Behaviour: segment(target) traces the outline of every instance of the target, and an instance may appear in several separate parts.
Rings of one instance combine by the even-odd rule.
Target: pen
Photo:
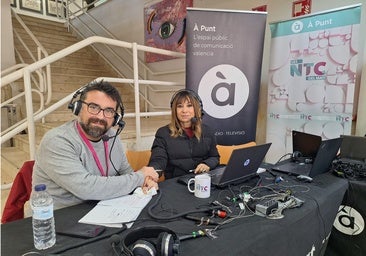
[[[191,173],[195,171],[195,170],[196,169],[192,169],[188,171]]]

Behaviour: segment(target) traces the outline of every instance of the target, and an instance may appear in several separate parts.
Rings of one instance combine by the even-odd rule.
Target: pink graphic
[[[158,48],[174,51],[185,53],[186,52],[185,37],[185,28],[186,8],[193,6],[193,0],[179,0],[175,1],[167,0],[162,1],[145,7],[144,13],[145,29],[145,45]],[[145,61],[148,63],[171,59],[175,58],[147,52],[145,55]]]

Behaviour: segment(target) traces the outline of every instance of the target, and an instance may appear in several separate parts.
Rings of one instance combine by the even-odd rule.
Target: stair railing
[[[21,64],[17,64],[2,71],[1,73],[1,77],[3,77],[9,74],[10,75],[11,74],[14,80],[10,83],[6,84],[7,83],[1,84],[1,89],[5,86],[12,86],[12,85],[14,81],[19,79],[20,75],[21,74],[24,67],[28,66],[28,64],[22,63]],[[2,108],[10,105],[17,100],[25,96],[25,92],[21,92],[10,98],[2,102],[1,101],[0,107]],[[34,113],[36,114],[41,112],[44,108],[44,101],[45,103],[43,92],[42,90],[32,88],[32,92],[33,92],[39,95],[39,99],[40,101],[39,109]],[[26,118],[13,124],[5,129],[6,130],[1,131],[1,135],[5,134],[17,127],[26,122]],[[42,73],[39,71],[41,70],[37,70],[35,71],[38,77],[39,84],[43,84],[43,78]],[[19,71],[20,72],[15,72],[15,71]],[[33,81],[33,77],[32,75],[32,79]]]
[[[30,159],[34,159],[36,150],[35,133],[35,122],[67,103],[72,99],[73,93],[62,99],[39,113],[35,114],[34,115],[31,82],[31,74],[36,71],[77,51],[92,44],[99,43],[132,49],[133,55],[133,63],[134,71],[132,79],[119,79],[117,80],[123,83],[133,83],[135,90],[135,113],[125,114],[125,116],[136,116],[136,140],[138,144],[141,140],[141,133],[140,116],[147,116],[166,115],[171,112],[150,112],[140,113],[139,107],[140,103],[139,94],[139,84],[157,84],[169,86],[182,86],[184,85],[174,82],[158,81],[140,80],[138,74],[138,51],[149,52],[180,58],[184,58],[186,54],[145,46],[134,43],[130,43],[113,39],[95,36],[92,36],[63,49],[21,69],[1,78],[1,87],[13,82],[17,79],[23,78],[24,84],[25,101],[26,109],[26,121],[5,134],[1,136],[1,144],[5,142],[23,130],[28,129],[29,149]]]
[[[80,6],[77,1],[73,0],[69,0],[65,5],[67,15],[66,16],[66,23],[69,30],[72,29],[79,37],[83,39],[90,36],[102,36],[107,37],[118,40],[115,36],[87,11],[85,6]],[[134,72],[134,67],[121,57],[117,52],[107,45],[104,45],[107,51],[113,55],[115,61],[118,61],[118,65],[113,64],[97,46],[92,46],[97,53],[108,63],[119,76],[123,77],[126,75],[121,73],[121,69],[131,71],[129,72]],[[138,63],[142,70],[138,75],[142,79],[148,80],[147,79],[152,76],[161,76],[171,74],[184,73],[186,69],[178,69],[170,71],[157,72],[152,70],[145,62],[138,57]],[[104,35],[97,35],[93,30],[90,25],[85,22],[81,17],[82,16],[87,17],[90,22],[98,27],[103,31]],[[146,105],[144,109],[148,109],[147,105],[153,108],[157,108],[149,99],[147,96],[147,92],[140,92],[139,93],[143,100]],[[86,35],[82,33],[78,27],[74,26],[72,20],[78,20],[79,24],[82,24],[85,29],[86,29],[90,35]],[[146,90],[151,91],[157,91],[150,84],[146,84]],[[132,58],[132,51],[126,47],[122,49]],[[92,2],[87,6],[95,4],[98,2],[97,0]],[[159,91],[163,91],[160,88]],[[163,90],[166,91],[171,91],[169,90]],[[133,87],[133,84],[130,85]]]
[[[48,56],[48,52],[47,51],[39,41],[36,37],[26,25],[16,12],[12,9],[11,8],[12,14],[12,15],[19,23],[33,41],[37,47],[37,57],[34,56],[32,52],[27,45],[22,39],[15,29],[13,29],[15,37],[18,39],[29,55],[33,61],[34,62]],[[42,103],[46,105],[50,103],[52,97],[51,78],[51,69],[50,65],[46,65],[45,70],[47,71],[45,71],[41,68],[40,71],[42,75],[42,79],[38,81],[41,82],[38,84],[36,80],[32,81],[37,85],[38,85],[39,89],[42,93],[47,92],[46,102]]]

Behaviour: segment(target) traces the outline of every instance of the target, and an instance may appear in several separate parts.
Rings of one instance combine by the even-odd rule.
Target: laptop
[[[313,162],[302,162],[284,161],[279,163],[272,167],[273,171],[278,171],[290,174],[291,175],[302,175],[307,176],[312,178],[318,175],[328,172],[332,162],[336,157],[342,142],[342,138],[331,139],[322,141],[317,151],[317,153]]]
[[[340,149],[340,158],[343,159],[349,159],[362,161],[366,162],[366,137],[357,136],[349,135],[340,135],[343,139]]]
[[[257,171],[261,164],[271,145],[271,142],[266,144],[259,145],[243,148],[233,150],[227,165],[223,167],[219,167],[214,169],[209,172],[211,176],[211,181],[212,185],[219,187],[224,187],[238,183],[242,182],[253,177],[257,175]]]
[[[317,153],[317,152],[322,140],[321,136],[316,135],[302,132],[294,130],[292,130],[292,138],[293,152],[300,152],[301,156],[299,160],[302,158],[307,159],[314,159]]]

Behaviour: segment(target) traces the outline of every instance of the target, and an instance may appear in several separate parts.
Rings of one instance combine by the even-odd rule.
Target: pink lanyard
[[[76,126],[79,133],[84,142],[87,146],[91,152],[97,165],[102,176],[107,176],[108,174],[109,167],[108,156],[108,141],[103,141],[105,154],[105,160],[107,168],[106,170],[106,174],[105,174],[102,166],[98,156],[95,151],[94,148],[82,130],[79,123],[76,120]]]

